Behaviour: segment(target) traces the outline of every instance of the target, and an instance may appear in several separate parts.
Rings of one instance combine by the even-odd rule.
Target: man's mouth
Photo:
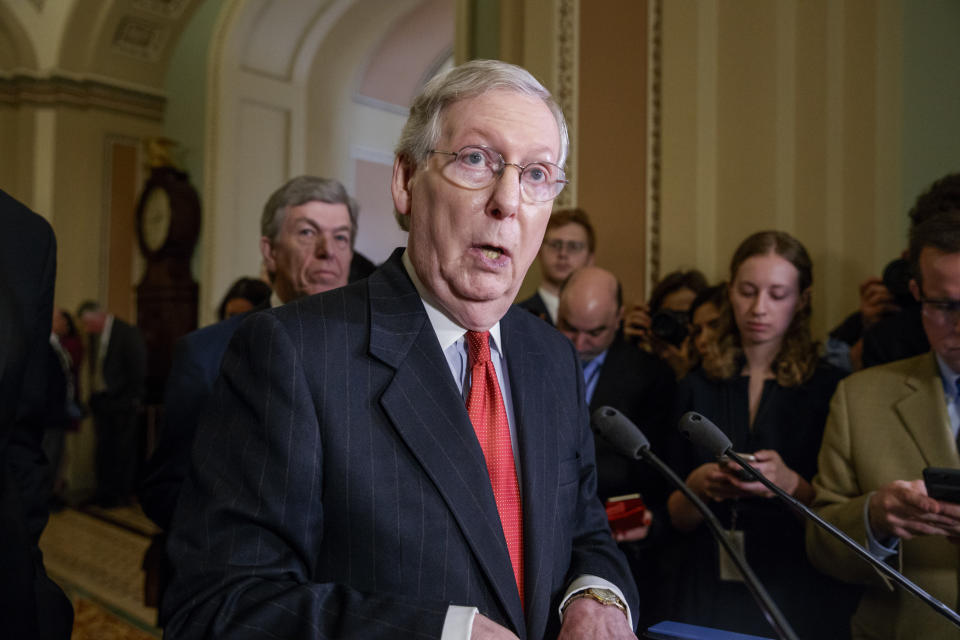
[[[481,254],[486,258],[490,260],[498,260],[507,253],[503,248],[491,245],[479,245],[478,248]]]

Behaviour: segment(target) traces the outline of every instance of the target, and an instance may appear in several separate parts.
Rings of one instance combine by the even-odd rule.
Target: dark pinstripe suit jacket
[[[208,419],[201,426],[193,454],[193,469],[180,497],[168,549],[175,566],[174,580],[163,605],[169,638],[439,638],[448,604],[472,605],[525,638],[554,637],[558,631],[557,605],[571,579],[583,573],[601,576],[623,587],[633,608],[637,603],[628,568],[608,533],[605,514],[595,495],[596,474],[581,375],[571,344],[527,312],[513,307],[500,323],[519,434],[525,530],[525,610],[521,607],[480,446],[418,294],[404,271],[399,251],[367,280],[250,317],[238,331],[225,358]]]
[[[11,638],[52,639],[69,637],[73,616],[72,609],[65,595],[45,574],[38,541],[47,520],[47,504],[51,488],[47,486],[48,466],[41,445],[50,400],[47,396],[47,354],[53,306],[57,248],[53,230],[45,220],[0,189],[0,630],[0,635]]]

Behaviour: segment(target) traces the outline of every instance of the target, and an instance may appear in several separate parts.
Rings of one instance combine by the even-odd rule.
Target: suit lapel
[[[395,376],[379,400],[399,435],[410,449],[446,503],[464,534],[479,564],[517,629],[524,629],[524,618],[483,455],[464,404],[419,297],[404,270],[399,249],[379,271],[369,277],[371,317],[370,354],[396,370]]]
[[[550,378],[542,370],[545,355],[540,336],[523,331],[517,315],[529,313],[517,307],[511,307],[501,323],[501,334],[509,377],[519,446],[524,520],[524,580],[526,596],[528,629],[543,629],[549,614],[555,537],[551,527],[555,519],[554,509],[558,494],[557,430],[546,422],[548,411],[545,405],[552,391],[546,387]]]
[[[929,466],[942,466],[956,467],[960,463],[949,425],[949,420],[946,410],[946,401],[938,368],[932,352],[927,357],[915,359],[915,366],[907,372],[903,382],[910,392],[896,404],[896,409],[906,428],[911,434],[921,454]]]

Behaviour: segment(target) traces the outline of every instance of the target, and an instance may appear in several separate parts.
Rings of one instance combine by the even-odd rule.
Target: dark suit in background
[[[89,401],[97,432],[96,466],[97,474],[97,503],[106,507],[126,503],[133,494],[140,452],[140,435],[138,413],[145,389],[146,365],[146,347],[139,329],[115,317],[100,372],[103,388],[91,390]],[[91,348],[89,358],[96,364],[97,351]]]
[[[650,440],[652,451],[663,457],[673,436],[674,426],[669,423],[677,388],[673,371],[664,361],[628,342],[619,331],[601,367],[597,384],[589,404],[591,414],[602,406],[613,406],[637,425]],[[658,563],[663,536],[672,531],[666,511],[666,500],[671,488],[662,476],[646,464],[628,458],[619,453],[602,438],[595,437],[598,483],[598,495],[602,501],[612,496],[640,493],[646,505],[654,514],[650,531],[645,539],[633,542],[624,542],[619,545],[626,555],[637,584],[642,604],[657,602],[657,592],[661,587],[660,572],[670,570]],[[638,628],[642,629],[662,620],[660,612],[647,604],[637,612]]]
[[[864,368],[876,366],[926,353],[930,350],[930,344],[923,329],[920,304],[914,304],[903,308],[895,314],[883,318],[874,325],[865,330],[863,336],[863,350],[862,359]]]
[[[72,608],[63,593],[45,574],[37,544],[47,518],[46,504],[49,497],[45,459],[41,446],[44,426],[47,352],[51,324],[56,263],[56,242],[49,223],[0,190],[0,625],[6,638],[69,638],[72,622]]]
[[[518,306],[530,312],[553,326],[553,321],[543,300],[538,291],[531,297],[517,303]]]
[[[175,346],[171,367],[164,393],[162,427],[156,449],[148,462],[138,494],[145,513],[164,530],[168,530],[180,488],[189,468],[189,454],[200,418],[219,372],[222,359],[231,338],[247,314],[240,314],[190,333],[178,340]]]
[[[597,385],[589,404],[591,413],[603,406],[613,406],[638,426],[651,442],[651,449],[658,454],[663,453],[673,429],[669,422],[677,386],[672,369],[659,358],[642,350],[625,339],[623,333],[619,332],[609,348],[599,374]],[[665,499],[667,490],[660,475],[645,465],[641,465],[618,453],[601,438],[596,439],[596,454],[599,480],[598,493],[601,499],[620,494],[641,491],[649,500]]]
[[[191,471],[181,493],[168,548],[176,573],[161,609],[169,638],[249,637],[350,638],[439,637],[449,603],[471,606],[525,638],[554,637],[560,628],[556,610],[571,579],[583,574],[597,575],[622,587],[633,610],[638,603],[626,564],[609,535],[602,506],[595,498],[596,475],[582,381],[571,344],[520,309],[512,308],[500,323],[518,432],[524,518],[526,609],[521,607],[484,459],[464,404],[418,294],[402,267],[399,251],[367,280],[251,316],[238,330],[225,358],[210,409],[197,436]]]

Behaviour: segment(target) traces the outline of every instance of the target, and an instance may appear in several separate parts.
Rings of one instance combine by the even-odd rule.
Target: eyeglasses
[[[544,243],[544,246],[557,253],[559,253],[565,249],[567,254],[577,254],[587,249],[587,243],[580,241],[564,241],[560,239],[556,239]]]
[[[946,326],[955,326],[960,320],[960,300],[950,299],[929,299],[925,297],[921,297],[922,311],[923,315],[933,322]]]
[[[557,197],[567,183],[564,172],[558,165],[543,161],[534,162],[526,165],[506,162],[500,153],[488,147],[472,145],[466,146],[455,152],[434,149],[429,153],[453,156],[454,159],[443,167],[443,174],[457,185],[467,189],[482,189],[489,186],[502,176],[507,165],[518,168],[521,193],[527,202],[547,202]]]

